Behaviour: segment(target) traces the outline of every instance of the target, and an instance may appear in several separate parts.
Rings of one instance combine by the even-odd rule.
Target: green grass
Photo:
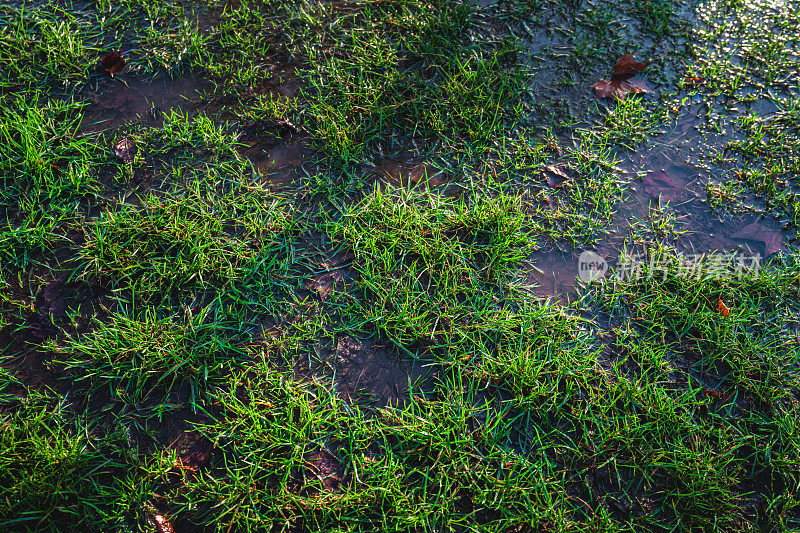
[[[0,237],[0,252],[9,266],[14,265],[24,268],[28,262],[32,251],[52,247],[65,240],[64,227],[70,228],[77,215],[76,208],[80,201],[91,197],[97,193],[96,179],[93,175],[98,149],[90,140],[78,135],[81,116],[78,106],[56,101],[45,102],[43,96],[35,93],[29,100],[21,96],[10,102],[11,106],[4,109],[0,118],[0,135],[3,145],[2,180],[3,190],[0,194],[0,207],[5,213],[5,229]]]
[[[70,12],[62,10],[55,11],[25,7],[17,9],[8,6],[2,13],[2,26],[0,30],[0,63],[3,73],[0,82],[4,92],[18,89],[31,90],[37,87],[51,85],[67,91],[76,83],[85,79],[88,67],[86,59],[91,49],[91,41],[98,36],[95,31]]]
[[[701,262],[703,276],[687,277],[683,243],[715,244],[695,224],[715,215],[724,221],[713,230],[728,238],[759,210],[789,229],[798,225],[797,9],[793,5],[627,0],[623,2],[511,1],[488,7],[432,0],[316,2],[302,0],[197,2],[127,0],[123,2],[13,4],[0,8],[0,467],[0,531],[156,531],[154,516],[166,516],[177,531],[251,532],[260,531],[788,531],[800,528],[800,442],[795,428],[799,395],[797,327],[800,261],[793,244],[757,272],[720,271],[724,257],[711,254]],[[542,299],[531,274],[595,246],[606,256],[621,250],[644,254],[642,275],[580,285],[571,300]],[[599,102],[589,89],[625,52],[653,62],[642,74],[656,92]],[[680,166],[706,201],[649,202],[628,188],[633,178]],[[168,79],[198,87],[198,104],[170,110],[157,92]],[[111,79],[97,60],[122,49],[128,69]],[[136,144],[136,156],[124,161],[113,148],[124,137]],[[414,179],[380,180],[394,166],[417,170]],[[128,101],[146,95],[146,117],[129,113]],[[108,110],[125,121],[97,132]],[[548,183],[548,168],[558,167],[569,179]],[[380,397],[381,387],[396,391],[399,402]],[[428,373],[424,379],[402,373],[412,366]],[[364,400],[349,401],[344,388],[358,390]]]
[[[532,241],[526,234],[520,205],[508,198],[475,198],[469,203],[404,195],[389,195],[378,193],[346,213],[342,222],[329,228],[332,237],[343,242],[355,255],[354,266],[360,274],[358,286],[364,297],[353,304],[350,320],[360,327],[370,324],[400,345],[413,345],[420,342],[446,350],[459,345],[468,353],[456,353],[455,357],[469,356],[471,339],[482,337],[484,331],[493,329],[503,314],[495,302],[507,293],[513,274],[512,267],[527,255],[532,248]]]
[[[119,503],[121,485],[116,477],[122,470],[124,463],[118,455],[121,435],[112,431],[98,439],[91,436],[92,429],[63,402],[48,406],[47,398],[31,398],[5,418],[0,435],[2,455],[2,527],[8,530],[50,530],[56,527],[91,528],[97,521],[115,514],[114,509]]]
[[[311,128],[324,143],[325,149],[348,162],[361,160],[367,150],[388,139],[413,137],[425,142],[438,138],[448,139],[457,144],[468,141],[476,147],[491,146],[519,114],[518,103],[522,88],[520,75],[506,67],[513,63],[516,50],[512,44],[500,41],[487,50],[467,44],[463,47],[455,46],[469,27],[470,15],[465,7],[446,7],[426,13],[414,12],[401,4],[400,12],[384,14],[396,34],[366,30],[350,32],[333,50],[325,52],[312,50],[309,57],[312,67],[309,87]],[[370,21],[378,27],[379,21]]]

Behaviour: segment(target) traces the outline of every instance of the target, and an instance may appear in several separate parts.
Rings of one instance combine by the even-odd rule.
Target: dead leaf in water
[[[613,72],[612,79],[627,79],[644,70],[650,65],[649,61],[645,63],[635,61],[633,54],[625,54],[616,63]]]
[[[636,94],[639,93],[652,93],[643,80],[601,80],[592,85],[596,92],[597,98],[603,98],[611,96],[619,100],[624,100],[626,95],[630,93]]]
[[[137,152],[136,142],[132,138],[126,137],[117,142],[114,146],[114,154],[121,159],[126,162],[132,161]]]
[[[112,52],[105,55],[100,61],[100,67],[111,75],[112,77],[124,71],[126,65],[126,61],[122,52]]]
[[[771,229],[757,222],[753,222],[732,235],[733,238],[752,241],[761,242],[765,244],[765,258],[777,252],[784,250],[783,237],[780,231]]]
[[[541,175],[543,179],[550,187],[555,188],[563,186],[570,178],[567,167],[563,165],[559,165],[557,166],[548,166],[542,171]]]
[[[591,86],[595,91],[598,98],[603,98],[612,96],[619,100],[624,100],[625,96],[630,93],[650,93],[652,92],[644,80],[632,79],[635,74],[645,69],[651,62],[644,63],[635,61],[632,54],[626,54],[619,59],[615,65],[611,78],[598,81]]]
[[[213,453],[213,444],[205,438],[200,438],[180,457],[179,462],[182,467],[190,471],[195,472],[209,463]]]
[[[642,181],[644,191],[654,198],[662,197],[666,200],[671,201],[677,197],[679,190],[667,173],[663,171],[652,171]]]

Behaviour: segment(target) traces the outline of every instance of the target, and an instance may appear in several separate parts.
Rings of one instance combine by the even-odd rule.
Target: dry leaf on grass
[[[173,527],[168,519],[160,514],[156,514],[153,518],[153,522],[155,523],[156,531],[159,533],[174,533]]]
[[[724,318],[728,318],[730,314],[730,309],[722,300],[720,296],[718,299],[717,305],[719,314],[721,314]]]
[[[196,472],[201,468],[205,466],[210,462],[214,449],[213,444],[207,439],[199,437],[179,459],[181,467],[191,471]]]

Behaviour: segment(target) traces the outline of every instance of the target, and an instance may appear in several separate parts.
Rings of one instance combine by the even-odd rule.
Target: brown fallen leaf
[[[570,178],[567,167],[563,165],[559,165],[557,166],[549,166],[545,167],[541,174],[542,179],[552,188],[558,188],[565,184]]]
[[[213,453],[213,444],[208,440],[201,437],[193,443],[185,453],[180,457],[179,461],[182,468],[195,472],[209,463]]]
[[[675,199],[680,191],[678,187],[666,172],[660,170],[651,172],[642,180],[644,192],[655,198],[661,197],[666,200],[671,201]]]
[[[124,161],[128,162],[132,161],[137,152],[136,142],[132,138],[124,137],[114,145],[114,154]]]
[[[728,318],[730,314],[730,309],[722,300],[720,296],[718,299],[717,305],[719,314],[721,314],[724,318]]]
[[[127,64],[122,51],[107,53],[100,61],[100,67],[111,75],[112,77],[124,71]]]
[[[686,76],[683,80],[683,85],[689,88],[694,88],[702,85],[706,83],[706,79],[703,77],[694,77]]]
[[[645,63],[635,61],[633,54],[625,54],[617,61],[613,70],[613,74],[612,79],[627,79],[644,70],[650,65],[649,61]]]
[[[635,74],[645,69],[651,62],[644,63],[635,61],[632,54],[626,54],[619,59],[615,65],[610,79],[599,80],[591,86],[595,91],[598,98],[603,98],[612,96],[619,100],[624,100],[625,96],[630,93],[648,93],[652,92],[644,80],[632,79]]]
[[[780,231],[771,229],[757,222],[753,222],[732,235],[733,238],[760,242],[764,243],[765,247],[765,258],[777,252],[785,249],[783,242],[783,236]]]
[[[603,98],[611,96],[619,100],[624,100],[627,94],[650,93],[652,92],[643,80],[600,80],[591,86],[596,90],[597,98]]]
[[[159,533],[174,533],[173,527],[168,519],[162,515],[156,513],[153,517],[153,522],[155,523],[156,531]]]

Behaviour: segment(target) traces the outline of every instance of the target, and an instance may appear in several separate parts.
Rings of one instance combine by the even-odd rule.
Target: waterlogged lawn
[[[4,3],[0,13],[0,531],[104,532],[407,531],[788,531],[800,528],[800,366],[800,259],[796,246],[799,133],[798,46],[800,11],[791,3],[677,0],[448,2],[440,1],[60,1]]]

